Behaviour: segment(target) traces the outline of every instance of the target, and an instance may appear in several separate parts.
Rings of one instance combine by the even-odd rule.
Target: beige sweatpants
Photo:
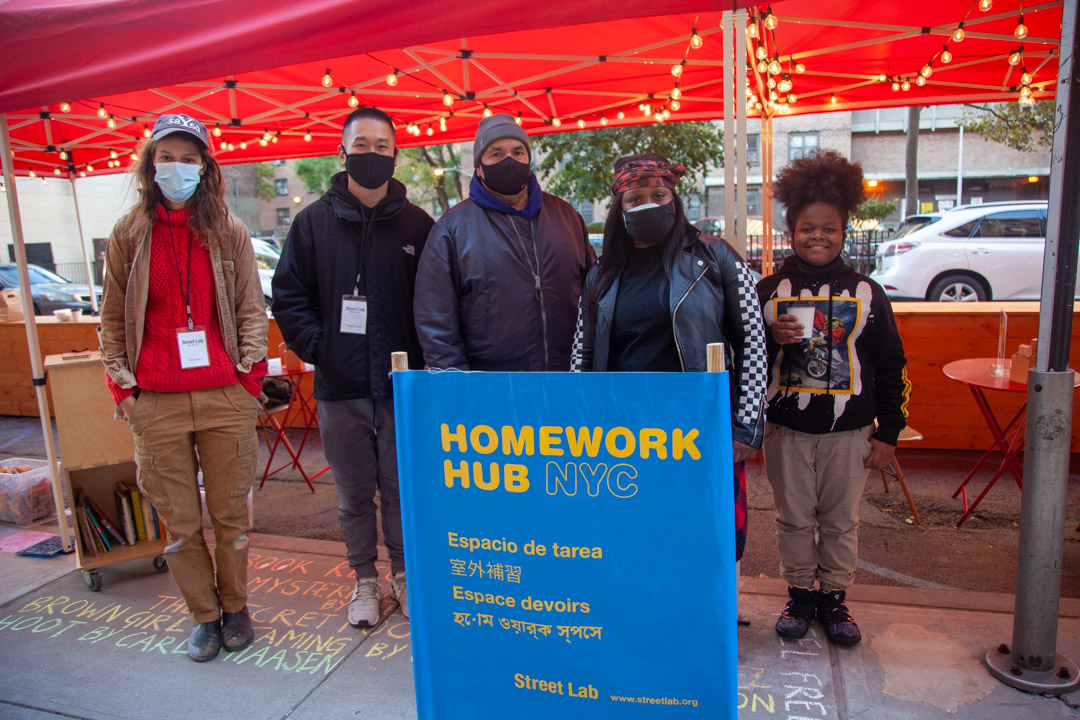
[[[815,434],[802,433],[767,422],[763,446],[767,477],[773,489],[776,517],[777,546],[781,560],[781,573],[789,585],[812,589],[818,582],[823,591],[844,590],[852,585],[857,561],[857,539],[860,500],[869,474],[863,463],[872,450],[868,442],[873,426],[850,431]]]
[[[249,518],[246,498],[253,482],[258,455],[255,425],[260,403],[238,383],[223,388],[173,393],[142,391],[128,417],[135,440],[138,487],[157,509],[169,537],[165,553],[170,571],[196,623],[212,622],[220,612],[238,612],[246,605]],[[197,471],[202,468],[206,505],[215,533],[215,549],[213,561],[204,538]]]

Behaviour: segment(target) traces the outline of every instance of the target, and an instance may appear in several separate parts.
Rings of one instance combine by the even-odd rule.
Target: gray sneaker
[[[348,608],[348,622],[355,627],[373,626],[377,624],[380,618],[380,606],[381,594],[379,582],[377,577],[357,579],[351,601]]]
[[[399,602],[402,614],[407,618],[409,617],[408,601],[405,570],[393,574],[391,581],[391,596]]]

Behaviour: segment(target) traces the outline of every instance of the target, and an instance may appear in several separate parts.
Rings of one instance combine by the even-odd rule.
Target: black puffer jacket
[[[366,208],[348,192],[346,172],[334,175],[329,192],[298,214],[291,227],[273,281],[273,314],[288,346],[306,361],[316,365],[314,396],[320,400],[392,397],[390,353],[406,350],[411,368],[418,369],[424,366],[413,318],[414,283],[420,257],[433,221],[427,213],[407,201],[405,186],[391,178],[387,195],[375,208]],[[365,271],[359,282],[359,294],[368,297],[367,335],[340,333],[342,298],[354,290],[366,242]]]
[[[701,372],[707,369],[706,346],[711,343],[724,343],[726,356],[725,364],[731,371],[732,438],[753,447],[761,447],[764,429],[763,400],[767,383],[765,339],[762,320],[752,276],[734,249],[722,240],[712,245],[705,244],[696,228],[686,224],[682,239],[682,250],[668,278],[669,298],[673,332],[683,369],[687,372]],[[589,273],[581,302],[572,369],[576,371],[607,371],[609,364],[609,354],[619,283],[618,277],[597,301],[595,318],[589,312],[589,288],[600,271],[598,263]]]
[[[510,215],[478,206],[472,198],[458,205],[442,216],[431,232],[417,278],[415,305],[417,327],[426,362],[433,368],[494,371],[568,371],[578,300],[586,271],[594,257],[582,219],[567,202],[544,193],[539,213],[529,222],[539,268],[536,275],[522,236]]]

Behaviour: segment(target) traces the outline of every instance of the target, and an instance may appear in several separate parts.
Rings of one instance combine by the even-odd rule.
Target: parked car
[[[267,308],[269,309],[272,301],[272,279],[280,257],[280,250],[270,241],[258,238],[252,238],[252,242],[262,290]]]
[[[28,272],[35,315],[50,315],[53,311],[63,309],[79,309],[86,313],[92,312],[90,289],[86,284],[74,283],[38,265],[28,264],[27,268]],[[12,263],[0,264],[0,290],[15,289],[19,288],[19,279],[16,264]],[[95,285],[93,290],[100,308],[102,287]]]
[[[955,301],[1002,300],[1038,300],[1041,294],[1043,253],[1045,244],[1047,209],[1047,201],[999,202],[961,206],[940,214],[909,217],[898,231],[878,248],[871,277],[883,286],[890,298],[900,300]]]
[[[723,217],[713,216],[700,218],[693,223],[702,233],[727,239],[724,234],[725,222]],[[764,233],[764,220],[762,216],[747,216],[747,237],[761,237]],[[785,228],[777,222],[777,217],[773,218],[773,237],[784,236]]]

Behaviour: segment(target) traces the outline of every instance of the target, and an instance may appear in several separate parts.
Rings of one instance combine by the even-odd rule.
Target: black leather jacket
[[[706,346],[711,343],[725,343],[725,365],[731,370],[733,439],[760,448],[763,437],[764,419],[762,407],[767,381],[766,347],[762,319],[752,276],[733,248],[723,241],[710,246],[701,240],[696,229],[686,224],[682,240],[682,251],[668,276],[672,328],[683,370],[687,372],[706,371]],[[596,318],[589,313],[589,289],[599,272],[599,261],[588,275],[580,304],[572,365],[573,371],[605,371],[608,367],[610,342],[620,281],[617,277],[596,304]]]
[[[520,233],[509,215],[482,207],[469,198],[442,216],[430,233],[416,278],[415,313],[417,330],[425,361],[431,368],[496,371],[568,371],[577,306],[585,273],[595,256],[588,242],[583,220],[567,202],[544,193],[540,211],[530,223],[540,273],[535,275]]]

